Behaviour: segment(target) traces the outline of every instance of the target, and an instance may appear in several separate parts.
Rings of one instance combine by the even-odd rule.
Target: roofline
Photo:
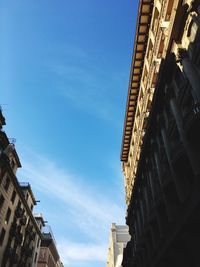
[[[41,248],[45,247],[43,248],[47,247],[45,246],[44,247],[42,242],[46,243],[45,242],[45,241],[50,243],[48,244],[50,245],[46,246],[51,250],[51,253],[57,258],[57,262],[60,258],[60,257],[55,241],[54,237],[53,237],[51,232],[47,233],[42,233]]]
[[[36,202],[36,200],[34,196],[33,191],[32,191],[30,183],[26,182],[28,183],[24,182],[21,182],[19,183],[22,190],[25,189],[26,190],[27,189],[30,194],[34,204],[34,205],[38,204]]]
[[[16,159],[18,166],[18,168],[21,168],[22,166],[17,152],[15,148],[15,146],[13,151],[15,156],[15,160]]]
[[[0,130],[5,124],[6,126],[6,121],[4,116],[3,115],[1,105],[0,107]]]
[[[7,170],[10,175],[9,177],[11,178],[14,185],[14,187],[16,190],[29,216],[33,225],[34,225],[35,229],[40,237],[41,238],[42,238],[42,234],[36,221],[32,213],[32,212],[29,207],[26,200],[25,199],[23,193],[21,189],[21,187],[17,179],[17,178],[13,172],[10,166],[5,160],[6,159],[1,159],[1,164],[5,164],[3,165],[6,166]]]
[[[17,151],[16,151],[14,142],[10,141],[8,137],[7,136],[7,135],[4,130],[0,129],[0,137],[2,138],[0,138],[3,142],[4,147],[3,145],[3,147],[5,150],[8,145],[12,145],[13,149],[13,154],[17,163],[18,167],[18,168],[22,167]]]
[[[45,223],[42,213],[35,213],[37,214],[33,214],[33,215],[36,220],[40,220],[42,222],[42,226],[45,226]]]
[[[132,133],[133,130],[134,120],[137,104],[138,96],[140,88],[141,73],[142,73],[144,61],[146,50],[146,44],[148,40],[148,34],[150,26],[151,17],[153,6],[153,0],[140,0],[139,6],[138,9],[138,13],[136,31],[134,43],[134,50],[132,58],[131,71],[129,80],[128,93],[126,105],[126,108],[124,124],[123,136],[122,140],[121,153],[120,158],[122,162],[126,162],[128,160],[128,156],[129,152]],[[137,49],[137,45],[141,44],[138,40],[139,34],[142,34],[138,31],[140,31],[140,26],[141,26],[143,25],[147,26],[147,30],[145,34],[145,41],[143,42],[144,46],[142,51],[139,51],[142,55],[141,59],[137,60],[136,60],[136,56],[138,51]],[[140,70],[140,74],[134,74],[134,70],[136,69],[135,65],[135,61],[140,61],[141,65],[136,68]],[[144,5],[150,5],[150,8],[148,13],[143,13],[142,10]],[[133,105],[130,104],[131,99],[130,98],[131,94],[136,96],[135,104]],[[144,15],[148,16],[148,22],[144,23],[145,22],[141,22],[141,18],[143,14]],[[133,86],[133,84],[132,84],[136,77],[138,79],[136,83],[138,84],[137,86]],[[137,93],[135,94],[131,93],[132,88]],[[129,109],[131,106],[132,110],[130,112]],[[129,133],[128,135],[126,132],[127,130]]]

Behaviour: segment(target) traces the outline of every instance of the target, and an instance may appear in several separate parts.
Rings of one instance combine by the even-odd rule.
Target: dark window
[[[37,259],[37,253],[36,251],[34,262],[36,263]]]
[[[4,195],[0,195],[0,208],[2,208],[4,203],[4,199],[5,200],[3,196]]]
[[[33,204],[31,204],[31,210],[33,210]]]
[[[16,195],[16,191],[14,189],[11,197],[11,202],[14,203]]]
[[[5,229],[3,227],[0,235],[0,247],[2,245],[4,240],[5,234]]]
[[[9,207],[6,214],[6,217],[5,222],[8,224],[10,217],[11,213],[11,209]]]
[[[7,191],[9,187],[10,184],[10,180],[7,176],[4,184],[4,189]]]

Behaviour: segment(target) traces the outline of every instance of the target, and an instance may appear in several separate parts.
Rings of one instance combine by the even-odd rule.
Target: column
[[[199,172],[199,165],[194,154],[191,149],[190,145],[189,145],[185,136],[184,130],[182,124],[182,115],[176,99],[177,98],[172,98],[170,101],[170,106],[174,117],[176,122],[177,127],[180,137],[181,140],[184,146],[186,152],[188,156],[190,163],[195,174],[196,176]],[[200,87],[199,88],[200,90]]]
[[[161,130],[161,134],[162,136],[165,149],[167,157],[168,162],[169,164],[170,170],[172,177],[173,180],[175,185],[179,200],[182,201],[183,199],[183,192],[181,190],[175,174],[171,160],[170,144],[168,138],[166,134],[165,129],[162,128]]]
[[[136,210],[137,213],[136,220],[138,231],[138,236],[137,234],[138,238],[138,240],[141,235],[141,224],[140,211],[137,206],[137,212]]]
[[[151,170],[148,170],[148,176],[150,184],[152,196],[154,203],[155,201],[155,192],[153,183],[152,178],[153,180]]]
[[[144,188],[144,196],[146,208],[146,212],[148,216],[149,210],[149,204],[148,197],[147,188],[147,184]]]
[[[179,49],[179,55],[180,61],[183,67],[184,72],[190,83],[192,88],[191,92],[193,97],[194,101],[195,104],[200,103],[200,77],[195,67],[191,61],[190,60],[187,51],[184,49]]]
[[[155,152],[153,153],[155,161],[156,165],[155,163],[157,171],[160,184],[161,186],[162,184],[162,174],[161,165],[157,152]]]
[[[144,228],[145,220],[145,215],[143,203],[142,198],[140,201],[140,208],[141,212],[142,224]]]

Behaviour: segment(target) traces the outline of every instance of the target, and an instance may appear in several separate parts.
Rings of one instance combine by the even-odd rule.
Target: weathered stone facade
[[[137,88],[133,113],[129,114],[129,108],[133,106],[130,99],[134,85],[135,77],[135,70],[134,55],[127,107],[121,158],[125,177],[127,208],[127,222],[131,236],[131,240],[128,244],[124,252],[123,266],[146,267],[200,266],[200,260],[198,256],[198,247],[200,215],[200,143],[199,139],[200,131],[200,1],[165,0],[149,1],[141,0],[139,11],[134,54],[137,54],[139,28],[143,25],[141,19],[145,14],[143,6],[148,4],[151,18],[147,26],[146,33],[148,37],[143,49],[144,57],[140,70],[138,67]],[[127,132],[127,124],[131,120],[130,128]]]
[[[1,129],[0,130],[0,267],[37,267],[38,251],[40,246],[41,234],[41,230],[40,219],[36,220],[33,215],[32,212],[33,207],[36,203],[33,193],[29,184],[20,184],[16,176],[17,168],[21,166],[15,147],[11,140],[9,140],[5,132]],[[0,128],[5,124],[5,120],[0,110]]]

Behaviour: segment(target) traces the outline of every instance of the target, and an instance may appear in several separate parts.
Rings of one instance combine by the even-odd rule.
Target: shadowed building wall
[[[127,222],[131,236],[131,240],[124,251],[123,266],[144,267],[171,267],[175,266],[190,267],[200,266],[200,260],[198,254],[198,241],[200,237],[199,225],[200,221],[200,143],[200,45],[200,1],[166,1],[162,0],[152,1],[140,1],[134,49],[134,52],[128,96],[121,157],[125,179],[127,210]],[[140,52],[139,45],[143,45]]]

